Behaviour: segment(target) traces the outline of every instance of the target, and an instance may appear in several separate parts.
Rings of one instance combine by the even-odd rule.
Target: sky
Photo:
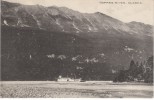
[[[37,4],[45,6],[54,6],[63,7],[67,7],[74,10],[84,13],[90,13],[99,12],[103,13],[112,17],[120,20],[124,22],[129,22],[133,21],[142,22],[146,24],[149,24],[154,25],[154,0],[4,0],[7,1],[12,2],[19,3],[27,5],[35,5]],[[140,4],[135,4],[132,2],[136,2]],[[121,2],[125,2],[123,3],[121,5]],[[115,3],[116,1],[117,3],[117,4]],[[129,4],[127,3],[130,2]]]

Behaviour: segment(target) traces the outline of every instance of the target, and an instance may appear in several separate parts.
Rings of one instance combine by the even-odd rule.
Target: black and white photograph
[[[154,19],[154,0],[1,0],[1,24],[0,28],[1,32],[0,47],[1,55],[0,59],[1,64],[0,71],[0,98],[154,98],[153,79],[153,59]]]

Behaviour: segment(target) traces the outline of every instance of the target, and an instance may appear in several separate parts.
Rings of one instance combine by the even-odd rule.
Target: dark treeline
[[[94,61],[97,60],[93,57],[89,57],[91,49],[88,44],[92,44],[85,40],[84,40],[73,35],[67,34],[55,33],[31,29],[22,29],[3,27],[2,34],[2,64],[1,62],[2,69],[2,80],[23,80],[21,81],[33,80],[37,81],[38,80],[55,80],[60,75],[64,77],[81,78],[84,80],[112,80],[112,75],[111,68],[108,66],[112,66],[110,64],[106,62],[102,63],[103,62]],[[93,59],[93,62],[89,61]],[[77,41],[72,41],[75,40]]]
[[[82,37],[70,34],[63,33],[59,32],[49,32],[47,31],[28,28],[19,28],[2,26],[2,36],[1,41],[2,39],[1,52],[1,70],[2,80],[21,80],[25,81],[30,80],[36,80],[34,81],[41,80],[54,80],[59,77],[59,75],[65,77],[80,78],[84,80],[113,80],[114,75],[113,70],[116,71],[120,69],[114,67],[118,66],[111,63],[114,60],[107,60],[100,56],[101,51],[98,51],[101,49],[95,47],[96,43]],[[124,79],[130,80],[134,80],[137,76],[141,77],[141,81],[143,77],[150,77],[148,70],[142,72],[142,67],[146,63],[138,64],[132,61],[131,66],[128,72],[126,71],[129,76],[125,74],[125,71],[119,72],[119,76],[114,80],[119,81],[127,81]],[[141,66],[141,71],[138,71],[137,75],[135,70],[139,68],[135,66]],[[127,77],[131,77],[129,78],[124,77],[123,72]],[[111,55],[106,57],[111,58]],[[145,74],[138,74],[140,72]],[[108,48],[107,50],[112,50]],[[149,80],[144,80],[147,81]]]
[[[138,81],[142,82],[140,81],[147,83],[152,83],[153,81],[153,56],[149,57],[146,61],[140,63],[136,62],[135,63],[133,59],[130,63],[129,69],[127,70],[120,70],[117,74],[117,75],[113,81],[116,82],[125,82],[134,81]]]
[[[18,63],[19,64],[10,65],[2,63],[3,66],[5,66],[7,67],[3,68],[5,67],[2,68],[2,79],[5,80],[44,80],[56,80],[59,76],[60,75],[64,77],[76,78],[80,78],[83,80],[112,80],[113,75],[110,68],[108,63],[85,63],[80,63],[77,61],[70,61],[70,59],[53,59],[45,57],[32,56],[32,57],[30,60],[27,56],[27,59],[26,57],[18,59],[18,61],[12,59],[14,63]],[[12,66],[14,67],[11,67]]]

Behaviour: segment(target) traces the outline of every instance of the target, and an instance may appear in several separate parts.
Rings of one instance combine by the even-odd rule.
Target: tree
[[[137,69],[137,78],[139,81],[143,80],[144,71],[144,67],[142,62],[141,62]]]
[[[129,75],[133,77],[134,78],[138,77],[137,76],[137,67],[134,61],[135,60],[131,60],[129,70]]]
[[[152,56],[148,58],[146,65],[146,71],[144,75],[144,81],[147,83],[153,83],[153,56]]]

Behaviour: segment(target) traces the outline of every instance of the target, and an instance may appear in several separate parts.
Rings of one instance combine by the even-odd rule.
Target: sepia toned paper
[[[154,12],[154,0],[2,0],[1,3],[1,74],[0,97],[3,98],[153,98],[153,46]]]

